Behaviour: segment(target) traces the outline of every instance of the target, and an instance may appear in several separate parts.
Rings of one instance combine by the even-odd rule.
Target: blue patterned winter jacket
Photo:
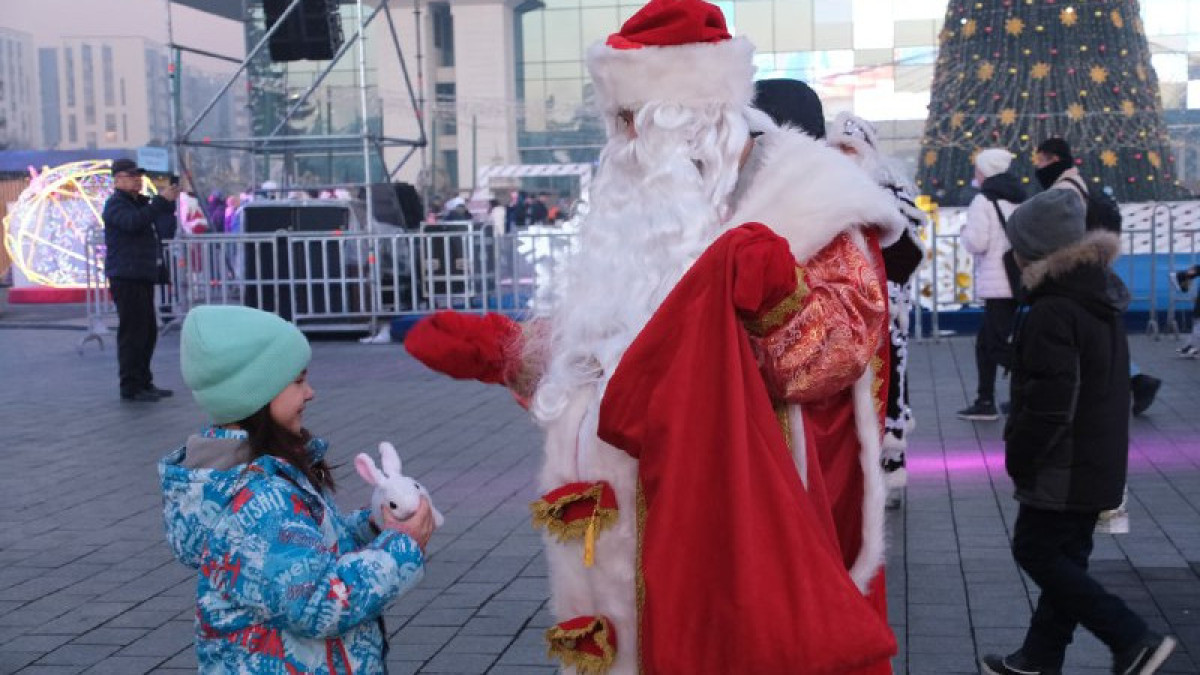
[[[245,432],[211,428],[188,439],[187,444],[161,460],[159,469],[163,492],[166,537],[179,561],[198,570],[196,647],[201,673],[316,674],[384,673],[385,636],[379,620],[386,606],[423,578],[425,560],[414,539],[390,530],[376,536],[364,509],[343,517],[330,498],[314,488],[299,470],[277,457],[265,456],[252,460]],[[308,446],[317,461],[324,455],[327,445],[318,439]]]

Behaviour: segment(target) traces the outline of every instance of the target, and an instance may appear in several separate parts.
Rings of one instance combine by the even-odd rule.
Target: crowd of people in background
[[[507,197],[497,196],[482,205],[472,204],[465,193],[442,199],[431,199],[425,219],[427,223],[454,221],[472,221],[490,226],[497,235],[537,225],[548,226],[559,225],[570,218],[573,201],[570,195],[547,192],[534,193],[513,189]],[[177,216],[181,231],[186,235],[243,233],[242,216],[245,206],[257,199],[285,198],[289,200],[353,200],[353,194],[347,189],[319,190],[313,189],[282,192],[269,180],[259,191],[248,188],[239,193],[226,195],[220,190],[215,190],[202,200],[194,191],[180,192]]]
[[[506,200],[496,197],[491,198],[484,209],[473,212],[466,196],[462,194],[443,201],[435,200],[429,212],[429,221],[475,221],[491,226],[496,234],[504,234],[535,225],[552,226],[560,224],[569,218],[571,209],[571,200],[565,193],[557,196],[549,192],[532,193],[514,190],[510,192]]]

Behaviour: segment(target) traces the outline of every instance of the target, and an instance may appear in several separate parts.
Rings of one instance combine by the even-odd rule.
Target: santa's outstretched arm
[[[540,322],[519,323],[497,312],[479,315],[448,311],[440,311],[418,321],[405,337],[404,347],[415,358],[428,367],[457,379],[477,380],[485,383],[502,384],[511,389],[518,402],[526,406],[536,387],[546,362],[527,347],[538,330],[542,328]]]

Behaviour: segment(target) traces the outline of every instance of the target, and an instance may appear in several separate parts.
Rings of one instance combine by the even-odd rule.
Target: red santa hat
[[[651,101],[672,102],[688,105],[725,104],[744,108],[754,96],[753,45],[744,38],[731,37],[720,9],[702,0],[651,0],[603,43],[594,45],[587,51],[587,64],[592,77],[599,106],[604,113],[613,113],[621,109],[636,110]]]

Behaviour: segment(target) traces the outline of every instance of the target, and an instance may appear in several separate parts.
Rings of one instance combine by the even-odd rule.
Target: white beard
[[[641,132],[631,140],[622,129],[610,129],[610,138],[601,156],[601,168],[594,183],[589,213],[581,225],[578,252],[568,261],[563,289],[555,296],[548,345],[538,346],[551,357],[534,401],[534,414],[545,423],[562,412],[572,391],[589,383],[604,383],[616,367],[625,350],[692,263],[723,230],[728,198],[737,179],[737,161],[748,134],[740,111],[717,107],[702,110],[652,103],[638,112],[636,126]]]

